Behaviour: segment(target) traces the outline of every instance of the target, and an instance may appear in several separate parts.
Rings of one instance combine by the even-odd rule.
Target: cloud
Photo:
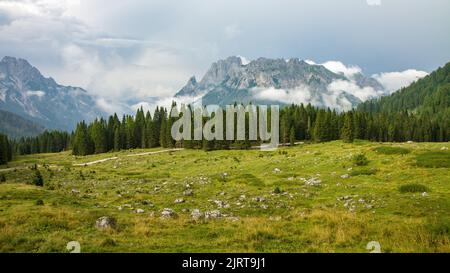
[[[372,87],[367,86],[365,87],[361,87],[357,85],[355,81],[340,80],[335,80],[329,84],[327,88],[329,92],[336,94],[341,94],[339,93],[345,92],[350,94],[356,97],[362,101],[366,101],[366,100],[380,96],[384,94],[384,90],[376,90]]]
[[[339,74],[342,74],[348,78],[352,78],[355,74],[361,73],[362,69],[360,67],[352,65],[348,66],[344,65],[342,62],[338,61],[330,61],[320,64],[332,72]]]
[[[100,107],[110,113],[115,111],[120,112],[126,110],[123,105],[126,101],[146,100],[152,97],[165,97],[174,94],[190,75],[196,72],[194,59],[197,55],[194,49],[184,47],[172,42],[164,43],[161,39],[157,43],[147,39],[138,39],[111,35],[87,24],[78,18],[71,15],[71,8],[81,4],[77,1],[31,0],[22,2],[14,1],[0,1],[0,52],[17,57],[26,58],[44,74],[53,77],[59,83],[66,85],[79,86],[84,88],[92,95],[99,98],[98,103]]]
[[[305,62],[311,65],[321,65],[323,66],[334,73],[343,75],[348,78],[353,78],[356,74],[361,73],[362,73],[362,69],[358,66],[354,65],[348,65],[348,66],[343,63],[339,61],[329,61],[322,63],[319,64],[312,60],[306,58]]]
[[[36,96],[40,98],[44,96],[45,96],[46,93],[43,91],[38,90],[36,91],[27,91],[26,94],[28,96]]]
[[[366,3],[370,6],[380,6],[381,4],[381,0],[366,0]]]
[[[413,82],[428,75],[428,73],[424,71],[420,71],[413,69],[409,69],[401,72],[389,72],[376,74],[371,77],[375,78],[379,82],[391,93],[396,91],[403,87],[407,87]]]
[[[277,89],[273,87],[267,88],[261,88],[257,87],[250,89],[253,94],[254,98],[262,100],[267,100],[280,102],[289,104],[290,103],[301,103],[308,104],[311,100],[311,92],[307,86],[299,86],[298,88],[286,90],[284,89]]]

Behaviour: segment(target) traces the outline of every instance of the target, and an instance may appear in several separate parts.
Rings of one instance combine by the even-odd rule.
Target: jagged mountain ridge
[[[16,114],[50,129],[72,130],[78,121],[85,120],[89,121],[99,116],[106,115],[96,105],[94,98],[89,95],[84,89],[78,87],[64,86],[57,83],[54,79],[45,77],[40,73],[38,69],[29,64],[26,60],[6,56],[0,62],[0,109]]]
[[[245,104],[250,103],[265,104],[277,102],[281,104],[298,103],[311,103],[316,106],[339,108],[351,108],[363,101],[348,90],[330,90],[330,84],[341,81],[350,83],[359,88],[370,88],[381,93],[385,92],[383,86],[373,78],[366,77],[360,73],[353,75],[351,79],[340,73],[334,73],[321,65],[311,64],[296,58],[287,60],[283,59],[277,59],[259,58],[244,65],[240,57],[233,56],[213,63],[202,79],[198,83],[195,77],[191,77],[188,82],[174,97],[188,96],[201,97],[203,105],[212,104],[226,105],[236,102]],[[269,90],[261,95],[261,90]]]

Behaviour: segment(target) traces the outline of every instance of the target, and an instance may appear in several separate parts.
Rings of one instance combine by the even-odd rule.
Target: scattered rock
[[[443,148],[442,146],[440,150],[448,150],[450,148],[444,146]]]
[[[191,218],[194,220],[198,220],[202,218],[203,217],[203,213],[200,213],[202,212],[198,209],[194,209],[191,214]]]
[[[428,195],[428,193],[427,192],[423,192],[422,195],[422,197],[427,197]]]
[[[182,198],[179,198],[175,200],[174,203],[183,203],[186,201]]]
[[[193,195],[193,191],[190,189],[185,190],[183,193],[185,196],[192,196]]]
[[[252,200],[256,202],[265,202],[266,199],[263,197],[254,197]]]
[[[172,209],[168,208],[164,208],[162,212],[161,213],[161,217],[164,218],[171,218],[175,216],[175,212]]]
[[[96,220],[96,228],[100,229],[115,228],[116,226],[116,220],[112,217],[106,216],[102,216]]]
[[[144,213],[144,210],[142,209],[136,209],[136,211],[134,211],[138,214],[140,214]]]
[[[318,177],[312,177],[308,179],[302,178],[300,179],[305,182],[305,185],[310,186],[320,186],[322,182]]]
[[[76,189],[72,189],[71,192],[71,193],[75,195],[80,194],[80,191]]]
[[[282,171],[278,168],[275,168],[273,171],[273,173],[279,173]]]
[[[220,211],[218,210],[212,210],[214,211],[209,211],[205,212],[205,219],[211,219],[218,218],[222,217],[222,215]]]
[[[350,178],[350,175],[348,174],[344,174],[340,176],[342,179],[346,179]]]

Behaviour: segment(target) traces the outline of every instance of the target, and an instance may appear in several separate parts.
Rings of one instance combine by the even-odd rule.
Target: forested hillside
[[[392,95],[368,101],[359,105],[357,109],[368,112],[383,112],[387,113],[405,111],[417,114],[422,116],[429,115],[433,115],[433,118],[445,119],[450,120],[449,112],[450,102],[450,62],[438,69],[427,76],[413,83],[409,86],[400,90]]]
[[[10,112],[6,111],[0,110],[0,132],[7,135],[12,138],[15,138],[29,136],[36,136],[44,131],[44,127],[41,126],[33,122],[23,118],[20,116]]]

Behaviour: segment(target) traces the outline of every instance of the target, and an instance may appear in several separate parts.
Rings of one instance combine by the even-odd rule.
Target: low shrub
[[[357,166],[364,166],[368,165],[369,161],[365,155],[361,153],[361,154],[354,155],[352,159],[354,164]]]
[[[430,191],[429,190],[429,188],[421,184],[413,183],[409,183],[411,184],[406,184],[399,187],[399,191],[402,193],[416,193],[421,192],[421,193]]]

